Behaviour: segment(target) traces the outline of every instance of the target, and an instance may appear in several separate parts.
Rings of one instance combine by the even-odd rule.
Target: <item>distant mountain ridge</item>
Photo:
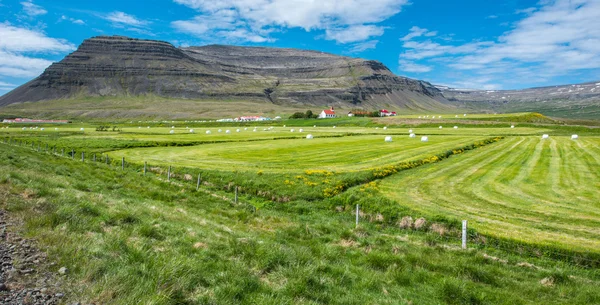
[[[518,90],[486,90],[456,89],[443,86],[436,86],[442,93],[445,98],[459,108],[504,112],[527,111],[533,111],[556,117],[573,118],[600,119],[600,81],[577,84],[553,86],[530,88]]]
[[[239,100],[290,106],[330,106],[371,109],[377,108],[406,109],[412,111],[445,111],[453,109],[438,89],[428,82],[397,76],[381,63],[376,61],[335,55],[321,52],[293,49],[215,45],[179,48],[162,41],[137,39],[120,36],[98,36],[86,40],[72,53],[59,62],[52,64],[40,76],[0,97],[0,107],[26,102],[36,102],[52,100],[103,96],[107,97],[153,95],[161,97],[182,99]]]

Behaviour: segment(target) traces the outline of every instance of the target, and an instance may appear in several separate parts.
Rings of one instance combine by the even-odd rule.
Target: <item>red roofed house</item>
[[[318,118],[334,118],[336,117],[335,112],[333,107],[332,107],[329,109],[324,110],[319,114]]]
[[[395,116],[398,114],[395,112],[391,112],[385,109],[381,109],[383,110],[380,110],[380,115],[381,117],[386,116]]]

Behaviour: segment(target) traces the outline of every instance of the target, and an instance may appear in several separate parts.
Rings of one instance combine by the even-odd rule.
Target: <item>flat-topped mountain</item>
[[[40,76],[0,97],[0,106],[19,103],[97,97],[127,97],[148,95],[167,98],[220,101],[240,101],[271,104],[289,107],[330,106],[371,109],[380,107],[418,111],[452,109],[439,90],[427,82],[396,76],[380,62],[313,51],[293,49],[215,45],[179,48],[162,41],[135,39],[119,36],[99,36],[84,41],[77,50],[46,69]],[[18,108],[17,104],[9,108]]]

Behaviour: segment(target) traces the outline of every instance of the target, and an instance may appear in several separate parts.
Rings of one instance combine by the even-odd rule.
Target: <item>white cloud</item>
[[[487,80],[496,83],[503,79],[509,81],[539,79],[546,79],[571,73],[579,70],[600,69],[600,0],[556,0],[536,8],[519,11],[518,14],[524,14],[523,19],[515,23],[512,30],[506,32],[494,41],[477,41],[460,44],[445,43],[441,44],[431,40],[417,41],[426,30],[412,27],[403,44],[405,50],[399,57],[404,60],[423,60],[434,61],[451,68],[466,71],[480,75],[493,76]],[[484,87],[490,83],[479,83]],[[471,81],[470,84],[479,84]]]
[[[340,43],[348,43],[366,40],[374,36],[381,36],[384,32],[384,28],[379,26],[371,25],[353,25],[343,28],[327,29],[325,32],[326,39],[330,40],[334,40]]]
[[[267,36],[272,31],[268,29],[252,29],[243,21],[239,19],[239,15],[237,11],[230,9],[222,9],[210,15],[197,16],[191,20],[181,20],[172,22],[171,25],[177,30],[202,38],[206,38],[215,42],[227,42],[246,41],[259,43],[262,42],[270,42],[275,40]]]
[[[3,75],[13,77],[34,77],[39,75],[43,70],[49,66],[53,62],[43,59],[30,57],[6,52],[0,51],[0,75]]]
[[[0,37],[3,37],[0,41],[0,50],[11,52],[63,52],[73,50],[76,46],[63,39],[59,39],[48,37],[43,33],[19,27],[13,26],[7,23],[0,23]]]
[[[46,14],[47,12],[44,8],[40,6],[33,3],[32,0],[27,0],[29,1],[25,1],[21,2],[22,7],[23,5],[23,10],[28,16],[33,17]]]
[[[74,24],[83,25],[86,23],[83,20],[79,19],[77,19],[65,16],[66,15],[62,15],[59,21],[69,21]]]
[[[145,26],[149,24],[149,22],[144,20],[141,20],[134,16],[120,11],[116,11],[104,16],[104,19],[108,20],[112,22],[117,25],[121,26],[125,25],[133,27],[141,27]]]
[[[409,72],[420,73],[429,72],[433,69],[429,66],[419,64],[409,61],[403,60],[399,60],[400,70],[404,72]]]
[[[363,42],[357,43],[351,46],[349,50],[350,53],[358,53],[371,49],[375,49],[377,45],[380,42],[377,40],[370,40]]]
[[[220,1],[206,0],[174,0],[174,2],[190,7],[198,11],[199,15],[190,20],[173,21],[172,26],[179,30],[196,36],[211,38],[216,31],[223,35],[222,30],[235,32],[244,29],[246,33],[254,34],[248,38],[257,36],[266,41],[273,40],[267,35],[276,30],[291,28],[301,28],[307,31],[318,30],[325,30],[324,38],[334,40],[340,43],[348,43],[366,40],[383,33],[384,27],[375,25],[400,12],[402,6],[407,4],[409,0],[348,0],[344,1],[334,0],[307,1],[297,0],[224,0]],[[231,15],[235,15],[235,21],[230,20]],[[206,19],[214,21],[208,23]]]
[[[0,23],[0,35],[3,39],[0,42],[0,75],[4,76],[22,78],[34,77],[40,74],[45,68],[49,66],[52,62],[46,59],[33,57],[26,53],[45,54],[72,51],[76,47],[67,41],[62,39],[51,38],[40,32],[24,28],[13,26],[7,23]]]
[[[435,36],[437,35],[437,31],[428,31],[427,29],[421,28],[417,26],[413,26],[409,31],[409,34],[408,34],[400,39],[400,40],[404,41],[408,41],[416,37],[426,36],[428,37]]]

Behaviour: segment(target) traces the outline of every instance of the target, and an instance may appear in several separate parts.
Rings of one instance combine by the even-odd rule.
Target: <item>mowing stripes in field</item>
[[[441,136],[431,137],[429,142],[425,143],[421,142],[417,139],[406,138],[398,138],[393,142],[384,142],[383,136],[352,136],[337,138],[316,138],[312,140],[301,139],[209,144],[186,147],[160,147],[120,150],[110,153],[112,157],[124,157],[132,162],[142,163],[146,161],[156,164],[195,167],[206,169],[229,170],[245,170],[249,171],[262,170],[269,172],[298,172],[310,169],[320,169],[334,171],[351,171],[368,169],[409,160],[416,160],[475,142],[483,140],[485,137]]]
[[[573,141],[566,137],[554,137],[544,140],[537,137],[510,137],[495,145],[486,147],[454,157],[445,162],[425,166],[384,179],[380,187],[383,194],[416,210],[432,215],[439,214],[460,219],[468,219],[472,227],[487,234],[547,245],[556,245],[568,249],[600,252],[600,178],[599,173],[600,163],[596,155],[600,142],[600,138],[590,137]]]

